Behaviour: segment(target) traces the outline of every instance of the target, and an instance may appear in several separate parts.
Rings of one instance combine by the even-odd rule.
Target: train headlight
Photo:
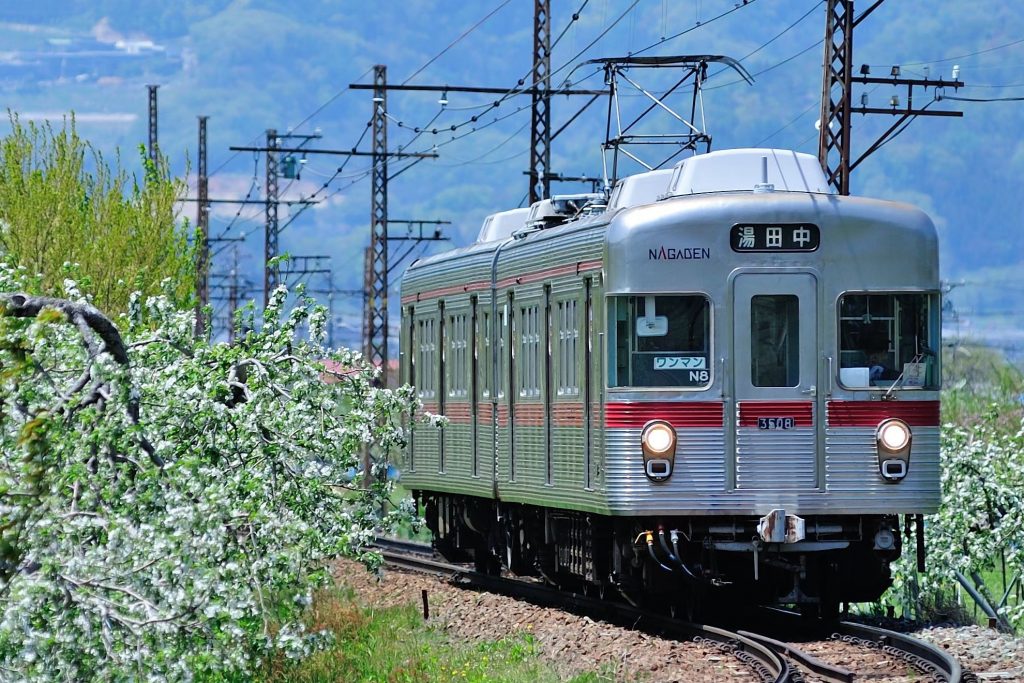
[[[901,419],[891,418],[880,423],[876,432],[876,437],[880,474],[886,481],[895,482],[903,480],[909,471],[910,449],[912,438],[912,432],[909,426]]]
[[[654,420],[645,425],[641,434],[641,444],[643,453],[645,473],[653,481],[664,481],[671,475],[673,470],[677,437],[675,430],[670,423],[660,420]]]
[[[900,419],[890,419],[881,423],[878,428],[877,437],[879,446],[887,451],[895,453],[903,450],[909,445],[911,437],[911,432],[908,425]]]

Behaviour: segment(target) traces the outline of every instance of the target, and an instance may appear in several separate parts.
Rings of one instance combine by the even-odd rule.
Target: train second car
[[[831,194],[815,157],[783,150],[743,148],[692,157],[669,169],[621,179],[609,197],[579,195],[554,198],[488,217],[475,244],[416,262],[402,279],[402,379],[414,385],[426,411],[448,417],[444,428],[415,425],[402,466],[403,481],[421,500],[438,549],[451,559],[473,559],[481,569],[544,576],[553,582],[620,591],[631,598],[673,599],[723,585],[755,600],[833,613],[840,602],[873,601],[890,585],[889,563],[900,555],[905,534],[939,503],[940,302],[936,230],[926,214],[906,204]]]

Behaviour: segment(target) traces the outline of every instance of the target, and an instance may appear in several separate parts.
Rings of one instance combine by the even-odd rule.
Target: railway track
[[[858,673],[828,663],[790,642],[799,639],[842,643],[846,646],[877,652],[904,663],[919,674],[915,681],[942,683],[974,683],[978,678],[965,672],[956,660],[938,647],[905,634],[852,622],[827,625],[809,624],[798,615],[784,610],[766,609],[757,617],[758,631],[728,630],[709,625],[686,622],[623,604],[559,590],[543,583],[481,574],[469,567],[437,560],[431,545],[389,538],[378,538],[375,544],[388,564],[396,567],[443,576],[455,585],[505,595],[543,606],[560,608],[638,629],[664,637],[709,645],[742,662],[761,681],[777,683],[800,683],[813,680],[829,683],[852,683]],[[771,632],[774,638],[760,631]]]
[[[742,662],[758,679],[767,683],[795,683],[801,679],[793,677],[794,672],[785,658],[780,656],[770,648],[752,638],[712,626],[689,623],[654,614],[623,604],[610,602],[559,590],[542,583],[510,579],[477,573],[467,567],[434,560],[429,546],[392,539],[378,539],[377,545],[387,563],[393,566],[442,575],[458,585],[526,600],[534,604],[565,609],[615,623],[626,625],[662,636],[680,640],[687,640],[708,645]]]
[[[927,642],[899,632],[847,621],[829,624],[810,623],[795,613],[785,610],[767,608],[760,611],[760,616],[751,617],[759,624],[759,629],[780,637],[776,640],[761,633],[739,631],[775,650],[817,676],[824,676],[816,669],[822,662],[793,644],[794,640],[823,643],[830,642],[883,654],[887,658],[900,662],[918,673],[915,681],[942,683],[973,683],[978,680],[973,674],[964,671],[958,661],[942,649]],[[849,672],[849,678],[838,676],[830,680],[854,681],[854,672]]]

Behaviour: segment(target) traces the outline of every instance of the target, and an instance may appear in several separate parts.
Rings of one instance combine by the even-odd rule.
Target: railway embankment
[[[445,577],[388,569],[380,580],[356,563],[342,562],[337,567],[338,576],[354,593],[357,601],[368,606],[422,605],[425,590],[430,614],[425,625],[446,634],[453,642],[480,643],[525,636],[535,645],[537,655],[561,676],[569,678],[598,671],[598,680],[639,680],[653,683],[679,681],[755,681],[758,677],[742,662],[709,642],[689,642],[663,638],[553,608],[544,607],[497,594],[465,590],[453,585]],[[1024,640],[977,626],[936,625],[910,631],[910,635],[940,646],[981,681],[1024,681]],[[920,672],[881,651],[829,639],[795,645],[829,664],[858,672],[858,679],[881,683],[899,683],[922,680]],[[805,670],[803,681],[819,680]]]

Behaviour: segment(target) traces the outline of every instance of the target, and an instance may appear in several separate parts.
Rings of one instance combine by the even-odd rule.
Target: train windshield
[[[660,295],[656,296],[618,296],[609,298],[610,341],[609,346],[609,387],[674,387],[705,388],[711,383],[710,302],[704,295]]]
[[[903,293],[897,294],[851,293],[842,296],[839,301],[839,384],[845,388],[938,389],[940,381],[938,351],[940,321],[938,293]]]

